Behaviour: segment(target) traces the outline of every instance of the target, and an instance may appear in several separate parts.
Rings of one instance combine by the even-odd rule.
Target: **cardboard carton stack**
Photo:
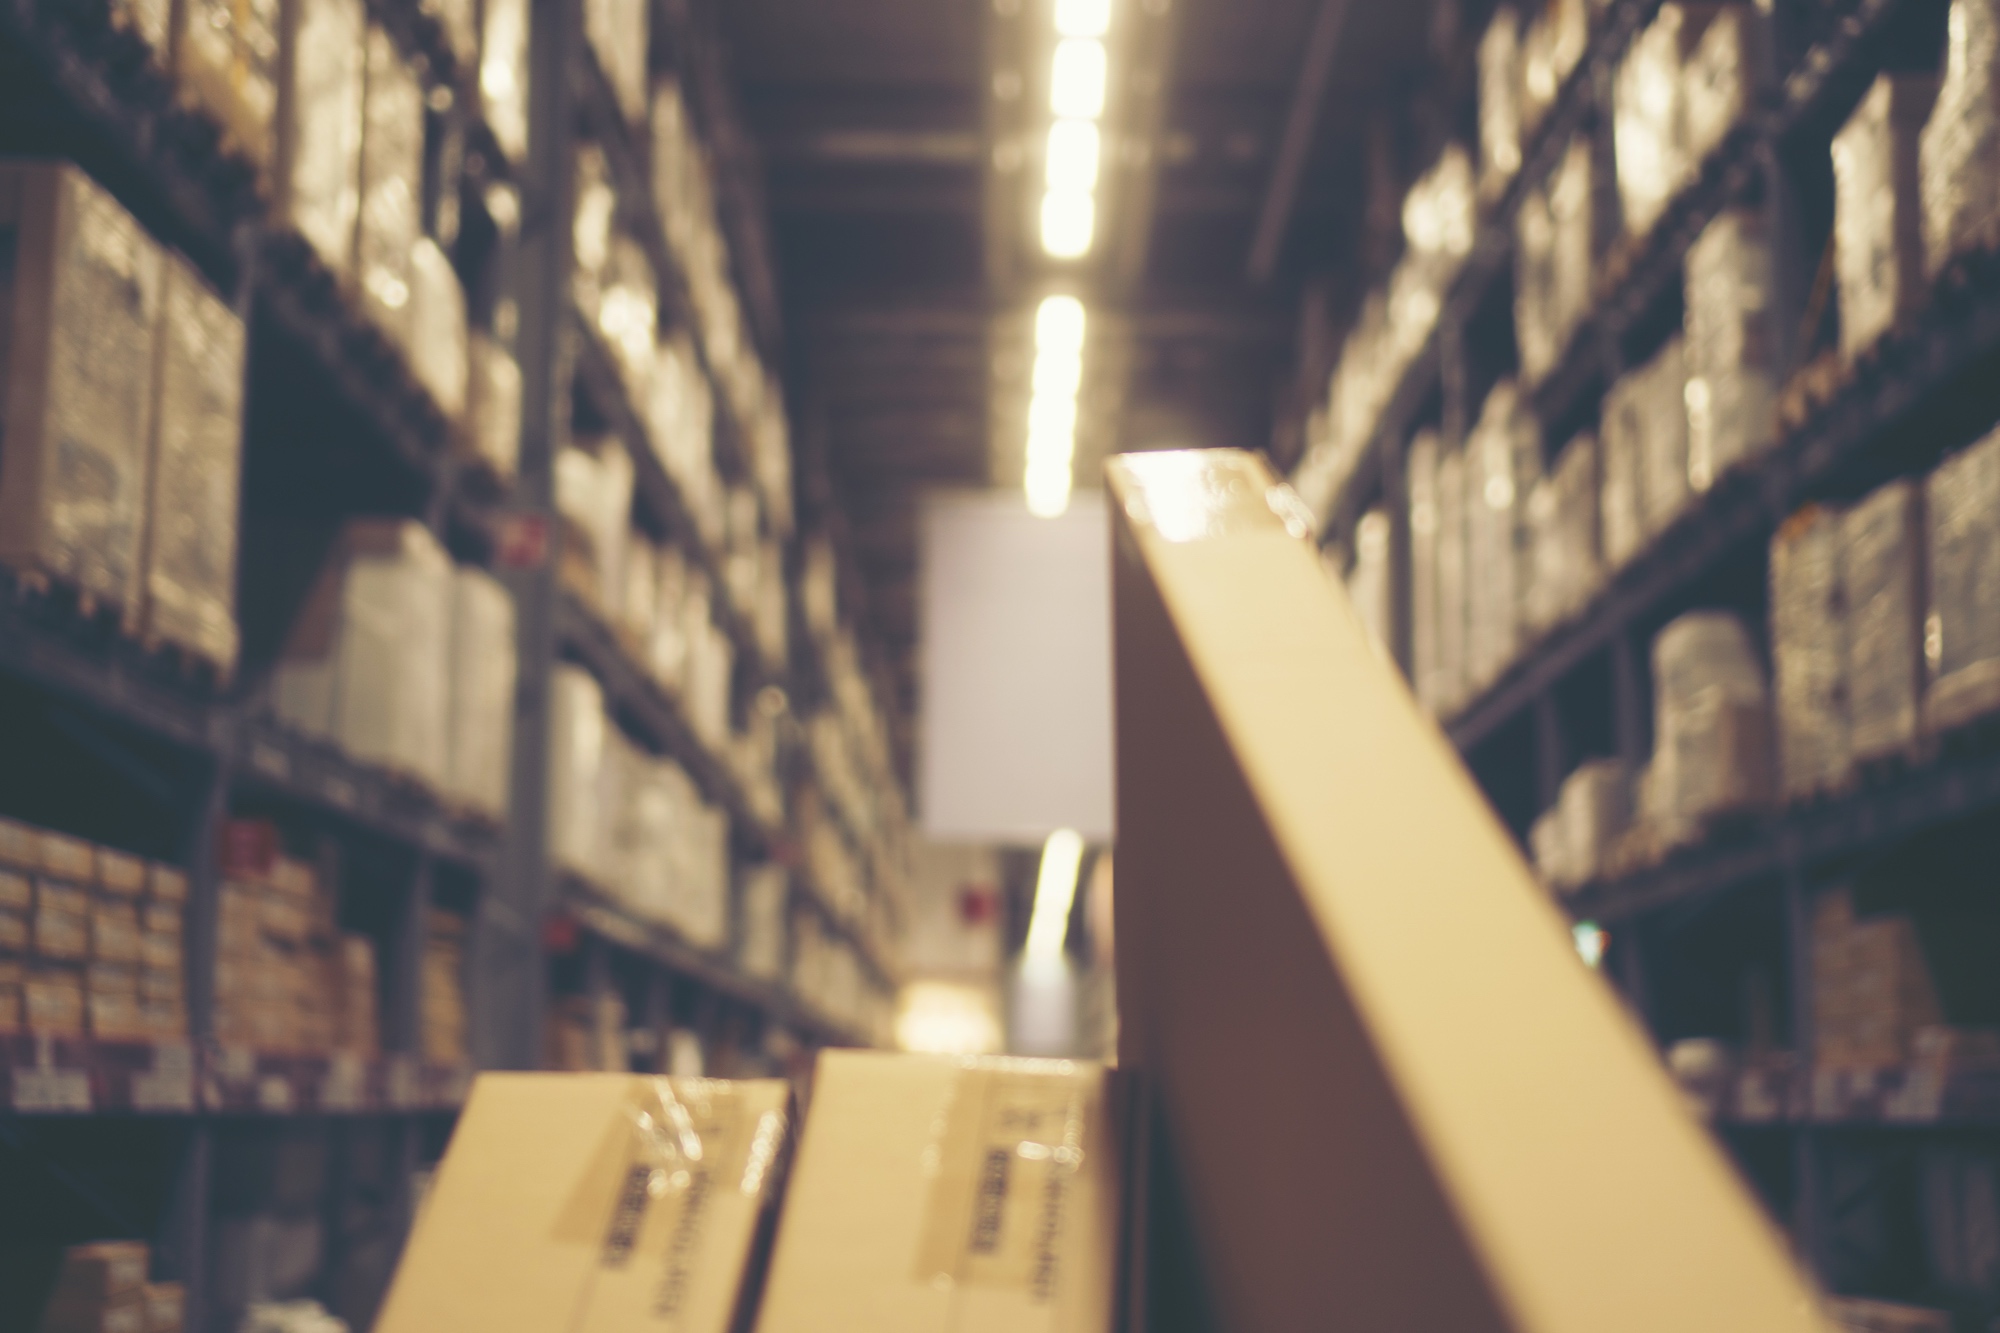
[[[1687,483],[1696,493],[1709,489],[1729,471],[1769,447],[1777,438],[1776,358],[1771,336],[1771,303],[1775,299],[1773,261],[1761,215],[1740,209],[1725,212],[1711,221],[1688,251],[1685,268],[1685,325],[1687,453]]]
[[[1840,558],[1841,520],[1836,512],[1813,505],[1790,517],[1773,538],[1770,554],[1771,613],[1777,741],[1784,794],[1795,799],[1840,787],[1849,770]]]
[[[1918,135],[1937,97],[1937,80],[1929,76],[1884,73],[1877,80],[1833,142],[1831,152],[1835,176],[1835,238],[1842,353],[1851,358],[1865,351],[1918,306],[1926,291]]]
[[[1935,276],[1958,254],[1983,243],[2000,197],[2000,7],[1991,0],[1953,0],[1949,15],[1945,70],[1935,104],[1920,137],[1919,162],[1927,268]]]
[[[427,1064],[458,1069],[469,1063],[464,978],[464,941],[470,924],[464,916],[432,908],[426,915],[420,984],[420,1049]]]
[[[182,1333],[185,1295],[179,1283],[148,1283],[150,1256],[146,1243],[134,1241],[102,1241],[71,1247],[61,1254],[36,1328],[41,1333]]]
[[[105,1041],[159,1041],[186,1038],[182,938],[186,880],[180,872],[57,833],[0,820],[0,1032],[22,1031],[76,1037],[88,1034]]]
[[[1526,505],[1528,579],[1523,606],[1523,631],[1530,640],[1582,611],[1599,589],[1603,577],[1600,550],[1600,484],[1598,439],[1586,432],[1571,440],[1563,449],[1551,471],[1530,487]]]
[[[1659,846],[1670,848],[1700,835],[1714,818],[1759,807],[1775,793],[1769,694],[1748,634],[1740,620],[1725,612],[1691,612],[1673,621],[1657,635],[1652,649],[1655,698],[1655,752],[1639,781],[1639,807],[1646,834]]]
[[[1496,680],[1519,652],[1529,560],[1525,499],[1542,473],[1541,429],[1511,381],[1501,381],[1489,395],[1466,445],[1467,638],[1464,670],[1469,691],[1478,692]]]
[[[1940,1004],[1915,926],[1907,915],[1892,912],[1857,914],[1851,891],[1838,888],[1825,894],[1814,904],[1812,920],[1812,974],[1816,1066],[1824,1070],[1863,1071],[1898,1067],[1909,1062],[1918,1031],[1941,1022]]]
[[[2000,521],[2000,429],[1940,465],[1925,484],[1928,539],[1929,610],[1925,625],[1926,693],[1923,712],[1926,726],[1936,731],[1952,728],[2000,707]]]
[[[340,933],[337,927],[334,892],[307,863],[280,856],[266,870],[236,867],[219,888],[214,1035],[222,1045],[271,1053],[322,1056],[338,1053],[372,1056],[377,1048],[374,944],[364,936]]]

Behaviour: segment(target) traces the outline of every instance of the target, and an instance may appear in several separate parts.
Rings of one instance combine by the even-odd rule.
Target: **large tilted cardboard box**
[[[1220,452],[1136,454],[1112,461],[1118,841],[1115,896],[1120,1067],[1153,1091],[1216,1327],[1274,1332],[1339,1328],[1487,1333],[1802,1333],[1827,1327],[1782,1241],[1703,1128],[1689,1115],[1651,1046],[1609,987],[1577,958],[1569,928],[1450,746],[1322,572],[1304,505],[1251,454]]]
[[[833,1330],[906,1333],[1104,1333],[1113,1326],[1123,1156],[1113,1075],[1095,1064],[1068,1061],[976,1060],[832,1050],[819,1059],[810,1111],[791,1179],[757,1325],[759,1333],[829,1333]]]
[[[788,1140],[790,1089],[783,1081],[732,1082],[606,1074],[487,1074],[476,1082],[396,1275],[374,1333],[639,1333],[726,1333],[735,1328],[749,1270]]]

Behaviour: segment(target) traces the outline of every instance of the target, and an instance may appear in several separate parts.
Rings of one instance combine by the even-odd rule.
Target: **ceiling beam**
[[[1262,285],[1274,274],[1291,219],[1300,183],[1309,158],[1342,35],[1353,0],[1323,0],[1309,36],[1304,61],[1288,114],[1272,177],[1262,205],[1248,259],[1247,272],[1252,283]]]

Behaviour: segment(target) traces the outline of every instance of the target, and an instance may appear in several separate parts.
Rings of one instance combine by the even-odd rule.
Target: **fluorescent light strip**
[[[1108,71],[1106,51],[1103,42],[1091,38],[1067,37],[1058,42],[1053,58],[1051,84],[1051,109],[1059,117],[1096,120],[1104,111]]]
[[[1046,841],[1041,860],[1036,892],[1024,953],[1026,963],[1043,965],[1060,962],[1063,955],[1071,912],[1074,902],[1084,846],[1082,837],[1076,831],[1064,829],[1052,833]]]
[[[1055,0],[1054,13],[1054,24],[1058,33],[1067,37],[1102,37],[1108,31],[1111,13],[1111,0]]]
[[[1037,309],[1035,324],[1035,341],[1038,354],[1052,352],[1082,355],[1089,318],[1085,307],[1076,297],[1065,295],[1052,295],[1041,301]]]
[[[1097,125],[1087,120],[1061,119],[1050,126],[1045,157],[1045,177],[1050,192],[1088,192],[1094,190],[1100,172],[1101,138]]]
[[[1054,259],[1076,259],[1088,253],[1094,240],[1095,208],[1093,196],[1087,191],[1052,191],[1045,194],[1041,211],[1041,238],[1044,251]]]

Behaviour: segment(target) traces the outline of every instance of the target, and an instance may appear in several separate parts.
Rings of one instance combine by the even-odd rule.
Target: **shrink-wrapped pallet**
[[[1542,188],[1528,191],[1517,220],[1517,264],[1516,327],[1523,376],[1530,382],[1538,381],[1554,369],[1590,311],[1594,290],[1594,243],[1592,225],[1591,153],[1587,139],[1573,139],[1555,172]]]
[[[579,561],[578,588],[607,618],[615,617],[622,603],[625,563],[631,529],[634,469],[631,457],[616,440],[602,440],[594,450],[573,445],[565,446],[557,457],[555,473],[556,505],[565,523],[565,565],[574,557]]]
[[[511,748],[517,668],[516,619],[513,601],[505,586],[486,572],[461,566],[453,572],[452,590],[450,718],[447,791],[474,809],[497,819],[507,814],[511,783]]]
[[[1537,870],[1549,888],[1566,894],[1602,876],[1614,844],[1630,825],[1632,814],[1632,777],[1628,766],[1623,761],[1602,759],[1585,762],[1562,781],[1556,804],[1535,822],[1532,841]]]
[[[1682,185],[1688,172],[1682,137],[1682,42],[1686,16],[1681,5],[1668,3],[1630,45],[1616,73],[1613,91],[1613,126],[1618,188],[1627,233],[1634,237],[1647,236]]]
[[[720,545],[724,521],[722,487],[715,463],[715,406],[710,384],[686,334],[676,334],[659,342],[651,381],[649,423],[652,446],[680,491],[702,540],[712,548]]]
[[[1436,474],[1438,525],[1437,552],[1437,623],[1436,704],[1439,717],[1450,717],[1464,701],[1467,693],[1467,647],[1469,623],[1467,474],[1470,469],[1465,449],[1449,448],[1441,451]]]
[[[410,341],[407,347],[412,373],[447,418],[456,422],[465,414],[468,379],[468,332],[465,296],[454,267],[436,243],[427,237],[418,237],[411,251]]]
[[[1917,1032],[1942,1020],[1942,1007],[1914,921],[1901,912],[1857,913],[1851,889],[1841,888],[1822,894],[1812,906],[1811,935],[1814,1064],[1822,1070],[1878,1070],[1906,1064]]]
[[[1687,474],[1694,491],[1705,491],[1728,470],[1774,443],[1777,433],[1777,392],[1771,304],[1774,298],[1772,258],[1761,215],[1745,210],[1732,210],[1713,220],[1690,249],[1686,261],[1686,362]]]
[[[1831,150],[1835,181],[1835,238],[1842,352],[1850,358],[1863,351],[1919,305],[1926,289],[1918,143],[1924,118],[1937,99],[1937,79],[1928,75],[1882,74],[1834,140]]]
[[[574,302],[586,321],[595,326],[611,253],[618,203],[605,153],[596,143],[582,143],[574,150],[575,198],[571,235],[574,260],[571,282]]]
[[[356,257],[357,285],[369,316],[401,346],[412,337],[412,251],[420,232],[420,209],[424,162],[424,96],[422,87],[394,39],[380,25],[370,24],[367,33]]]
[[[1522,166],[1521,98],[1523,81],[1520,15],[1510,6],[1502,6],[1494,15],[1478,47],[1479,90],[1479,124],[1481,155],[1480,190],[1490,196],[1497,194]]]
[[[1840,573],[1841,517],[1816,505],[1791,516],[1774,537],[1770,548],[1771,622],[1777,740],[1783,792],[1793,799],[1839,787],[1848,775],[1851,751],[1845,682],[1848,655]]]
[[[640,124],[647,115],[648,43],[648,0],[586,0],[584,11],[585,32],[591,48],[610,85],[619,109],[629,124]]]
[[[1690,412],[1687,406],[1687,372],[1682,340],[1677,337],[1669,341],[1659,354],[1638,372],[1636,408],[1640,427],[1640,498],[1645,538],[1650,540],[1678,519],[1690,501]]]
[[[1600,440],[1601,485],[1600,532],[1604,569],[1610,575],[1623,568],[1644,547],[1647,531],[1642,495],[1644,432],[1642,379],[1629,375],[1615,382],[1607,393],[1603,407]]]
[[[1926,483],[1927,571],[1930,604],[1923,634],[1927,676],[1924,723],[1933,730],[1949,729],[2000,707],[2000,517],[2000,430],[1940,465]]]
[[[0,393],[4,393],[4,450],[0,450],[0,559],[19,569],[53,577],[124,611],[128,624],[138,611],[141,549],[148,491],[147,464],[154,408],[153,371],[159,325],[163,260],[160,248],[110,195],[72,166],[21,162],[0,165],[0,227],[12,232],[13,264],[0,279],[0,309],[11,354],[0,365]]]
[[[777,863],[766,863],[746,870],[742,877],[739,899],[738,963],[746,974],[762,979],[775,980],[784,975],[790,900],[790,880],[785,868]]]
[[[352,273],[360,196],[368,31],[362,0],[292,0],[279,105],[278,195],[281,215],[310,245],[322,263],[343,280]]]
[[[613,233],[596,313],[596,326],[615,359],[633,404],[647,403],[651,390],[650,380],[656,369],[658,332],[658,290],[655,275],[642,245],[631,235],[621,230]]]
[[[1694,837],[1715,817],[1765,804],[1774,791],[1769,695],[1748,634],[1740,620],[1727,612],[1697,611],[1679,617],[1660,632],[1653,645],[1656,743],[1651,775],[1651,806],[1646,812],[1657,833],[1670,845]]]
[[[1921,493],[1917,483],[1902,479],[1881,488],[1841,517],[1841,573],[1847,621],[1847,689],[1852,745],[1857,760],[1905,750],[1918,738],[1923,683]]]
[[[1684,64],[1681,93],[1683,149],[1689,171],[1696,170],[1746,118],[1752,105],[1756,78],[1754,46],[1758,23],[1747,4],[1732,4],[1719,9],[1706,24]],[[1704,6],[1685,6],[1690,13],[1683,23],[1698,22]]]
[[[1410,664],[1414,692],[1425,709],[1434,715],[1441,713],[1439,670],[1440,571],[1439,440],[1435,431],[1425,430],[1415,437],[1409,447],[1406,465],[1410,539]]]
[[[243,323],[184,260],[169,254],[166,265],[159,356],[140,633],[147,639],[175,643],[228,674],[235,666],[239,642],[235,598],[242,449],[245,340]]]
[[[1389,575],[1390,519],[1385,511],[1376,508],[1364,515],[1356,526],[1354,560],[1346,581],[1350,600],[1375,650],[1386,660],[1392,659],[1390,584]]]
[[[1524,511],[1526,494],[1541,474],[1541,430],[1511,381],[1502,381],[1491,390],[1467,445],[1467,574],[1468,602],[1467,680],[1474,693],[1492,682],[1511,663],[1518,650],[1527,572],[1527,536]]]
[[[679,547],[670,542],[658,550],[655,579],[656,608],[653,634],[648,644],[647,661],[652,675],[669,692],[679,694],[685,687],[689,645],[685,615],[689,578],[686,557]]]
[[[1530,576],[1525,604],[1525,624],[1531,634],[1540,634],[1579,612],[1595,593],[1601,578],[1599,546],[1599,473],[1597,439],[1586,432],[1566,445],[1552,470],[1530,488],[1527,507],[1531,555]]]
[[[609,725],[602,688],[588,671],[571,663],[558,663],[552,670],[549,686],[549,735],[547,805],[549,859],[557,868],[589,878],[599,877],[605,865],[606,819],[603,797]]]
[[[530,0],[482,0],[482,33],[478,84],[485,120],[501,150],[516,165],[525,161],[528,143]]]
[[[2000,207],[2000,4],[1993,0],[1953,0],[1949,14],[1945,71],[1934,108],[1920,139],[1920,167],[1927,263],[1932,275],[1942,270],[1955,255],[1977,243]]]
[[[281,0],[179,0],[170,9],[174,16],[170,60],[181,97],[211,115],[222,127],[224,143],[262,167],[272,160],[274,117],[278,112]]]
[[[351,520],[296,619],[274,676],[274,701],[280,717],[307,734],[329,738],[357,760],[386,767],[437,790],[447,790],[452,568],[450,559],[423,525],[405,519]]]
[[[727,742],[729,731],[729,701],[735,658],[732,642],[710,619],[710,598],[705,595],[690,600],[687,618],[690,648],[684,697],[689,720],[701,741],[713,751],[719,752]]]
[[[1535,6],[1538,10],[1521,43],[1521,123],[1524,136],[1532,136],[1553,108],[1563,86],[1581,60],[1588,44],[1588,17],[1584,0],[1556,0]]]
[[[467,440],[473,456],[505,481],[517,472],[520,442],[522,380],[519,365],[510,351],[491,335],[472,329],[468,334]]]

